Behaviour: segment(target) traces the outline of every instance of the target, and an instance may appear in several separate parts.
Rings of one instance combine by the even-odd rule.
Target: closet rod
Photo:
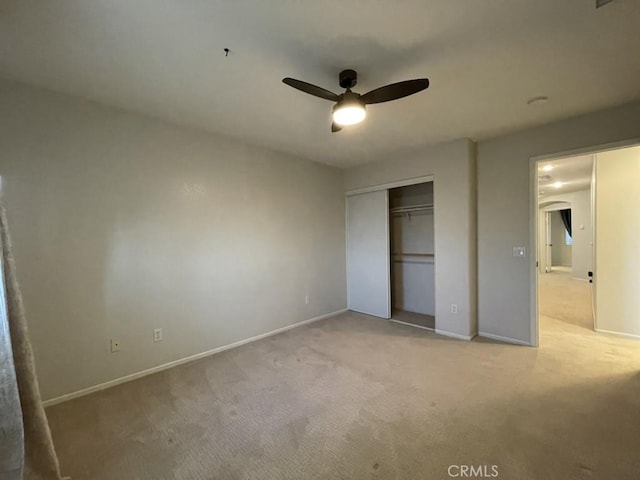
[[[433,210],[433,204],[422,204],[420,205],[416,205],[404,207],[397,207],[390,209],[390,213],[406,213],[422,211],[426,211]]]
[[[414,260],[408,260],[410,259],[403,260],[399,260],[395,259],[391,261],[393,262],[391,263],[406,264],[411,264],[430,265],[434,265],[435,261],[421,260],[416,259]]]

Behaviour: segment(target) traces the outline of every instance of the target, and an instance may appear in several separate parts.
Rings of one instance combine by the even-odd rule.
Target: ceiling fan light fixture
[[[366,116],[366,111],[364,105],[357,101],[343,102],[345,101],[337,103],[333,110],[333,120],[337,125],[344,126],[354,125],[363,121]]]
[[[339,73],[339,85],[347,90],[340,95],[318,86],[303,81],[288,77],[283,78],[282,82],[291,87],[316,97],[335,102],[332,113],[333,121],[331,125],[331,133],[339,132],[343,126],[353,125],[362,122],[366,116],[366,105],[388,102],[409,96],[424,90],[429,87],[429,80],[425,78],[413,79],[386,85],[370,91],[362,95],[351,91],[357,83],[357,72],[348,68]]]

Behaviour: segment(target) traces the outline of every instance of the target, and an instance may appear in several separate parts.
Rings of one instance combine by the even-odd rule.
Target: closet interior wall
[[[434,236],[433,181],[389,190],[390,223],[392,319],[428,328],[435,329],[435,271]]]

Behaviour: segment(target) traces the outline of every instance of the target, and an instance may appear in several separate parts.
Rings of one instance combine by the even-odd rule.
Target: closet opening
[[[390,274],[391,286],[391,320],[435,331],[435,277],[433,181],[413,185],[389,189]]]

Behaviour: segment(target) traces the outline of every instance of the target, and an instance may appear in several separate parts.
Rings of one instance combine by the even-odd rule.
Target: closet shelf
[[[419,204],[421,205],[416,205],[401,207],[390,208],[390,213],[395,214],[407,214],[425,211],[426,212],[433,211],[433,204]]]
[[[392,252],[392,255],[405,256],[412,256],[429,257],[433,257],[436,255],[433,253],[408,253],[396,252]]]

